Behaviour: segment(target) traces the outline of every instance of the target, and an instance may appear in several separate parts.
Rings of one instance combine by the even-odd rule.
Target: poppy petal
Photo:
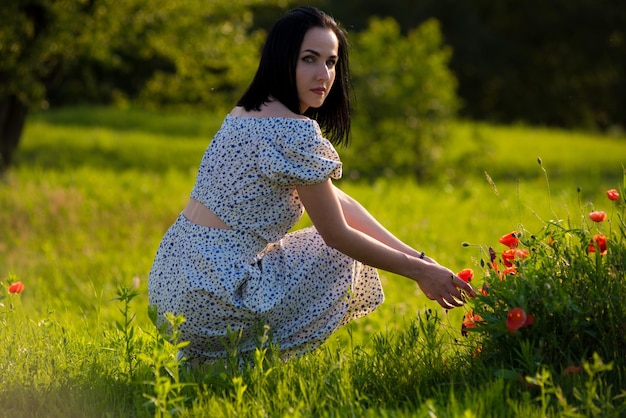
[[[510,248],[516,248],[519,244],[518,235],[519,237],[519,235],[517,231],[513,231],[503,236],[499,239],[499,243],[503,244]]]
[[[611,189],[607,191],[607,195],[608,199],[614,201],[618,200],[620,196],[618,191],[615,189]]]
[[[24,284],[20,281],[18,281],[13,283],[8,287],[8,289],[9,293],[13,294],[17,294],[21,293],[24,289],[25,288]]]
[[[594,222],[603,222],[606,218],[606,213],[603,211],[591,211],[588,216]]]
[[[466,268],[457,273],[457,276],[467,283],[471,282],[474,277],[474,273],[472,269]]]
[[[527,317],[525,311],[521,308],[517,307],[510,310],[507,315],[506,326],[510,333],[514,333],[518,329],[522,327],[526,323]]]

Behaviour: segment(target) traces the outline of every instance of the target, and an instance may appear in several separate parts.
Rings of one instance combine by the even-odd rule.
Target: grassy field
[[[221,121],[221,115],[153,115],[135,111],[122,112],[103,109],[75,109],[55,113],[35,115],[29,120],[14,167],[0,184],[0,279],[6,284],[19,280],[26,284],[23,294],[0,296],[0,343],[5,361],[0,364],[0,416],[156,416],[177,410],[182,416],[540,416],[594,411],[582,401],[575,411],[558,402],[556,384],[538,392],[524,389],[477,362],[459,333],[465,310],[445,311],[423,297],[412,282],[383,272],[386,301],[375,313],[339,331],[320,351],[288,363],[275,362],[251,369],[176,374],[175,349],[158,338],[147,316],[146,278],[161,236],[186,204],[201,155]],[[363,203],[390,231],[453,269],[478,268],[480,253],[462,243],[494,245],[502,234],[521,228],[537,233],[549,219],[580,220],[603,200],[607,189],[622,187],[626,150],[626,138],[525,127],[499,127],[460,121],[451,128],[452,138],[443,157],[444,170],[437,182],[422,185],[411,179],[382,179],[370,184],[341,180],[338,185]],[[591,391],[582,378],[568,393]],[[158,373],[164,366],[175,375],[168,379]],[[600,399],[612,399],[613,392],[598,395]],[[120,294],[120,288],[138,292]],[[605,407],[600,414],[612,415]]]

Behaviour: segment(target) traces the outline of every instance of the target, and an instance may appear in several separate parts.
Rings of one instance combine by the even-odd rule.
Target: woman
[[[429,298],[448,308],[462,305],[463,291],[473,297],[474,290],[451,271],[400,241],[383,227],[356,201],[333,185],[332,180],[341,178],[341,162],[332,144],[347,142],[350,126],[350,99],[346,35],[331,17],[314,8],[302,7],[290,12],[275,24],[268,35],[257,72],[249,88],[225,120],[203,156],[189,203],[165,235],[157,252],[149,279],[149,302],[156,307],[161,324],[167,311],[187,318],[180,330],[182,339],[191,343],[180,353],[195,363],[225,357],[228,331],[241,332],[238,349],[244,352],[254,349],[259,325],[268,325],[274,341],[285,355],[296,354],[315,348],[341,325],[371,312],[384,300],[377,269],[383,269],[414,280]],[[302,215],[304,208],[315,226],[288,233]]]

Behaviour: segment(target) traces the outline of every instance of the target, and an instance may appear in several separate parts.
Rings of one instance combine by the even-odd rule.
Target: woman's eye
[[[334,68],[336,64],[336,61],[334,60],[328,60],[326,63],[327,67],[330,68]]]
[[[312,63],[314,61],[313,57],[309,56],[305,56],[303,59],[304,62],[308,63]]]

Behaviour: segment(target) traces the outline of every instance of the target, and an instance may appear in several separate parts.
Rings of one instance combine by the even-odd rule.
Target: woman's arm
[[[368,265],[413,279],[430,299],[436,300],[444,309],[462,305],[462,296],[460,290],[464,290],[472,297],[475,293],[474,289],[448,269],[436,263],[419,258],[419,254],[414,250],[407,250],[407,246],[394,237],[375,221],[371,220],[371,215],[364,215],[364,210],[355,210],[357,202],[341,193],[328,180],[320,184],[297,186],[298,193],[310,217],[326,244],[351,257]],[[359,226],[362,230],[355,228]]]
[[[363,232],[377,240],[409,255],[422,258],[434,262],[434,260],[426,257],[421,253],[403,242],[396,237],[374,218],[360,203],[337,187],[333,186],[336,194],[340,202],[346,221],[350,226]]]

